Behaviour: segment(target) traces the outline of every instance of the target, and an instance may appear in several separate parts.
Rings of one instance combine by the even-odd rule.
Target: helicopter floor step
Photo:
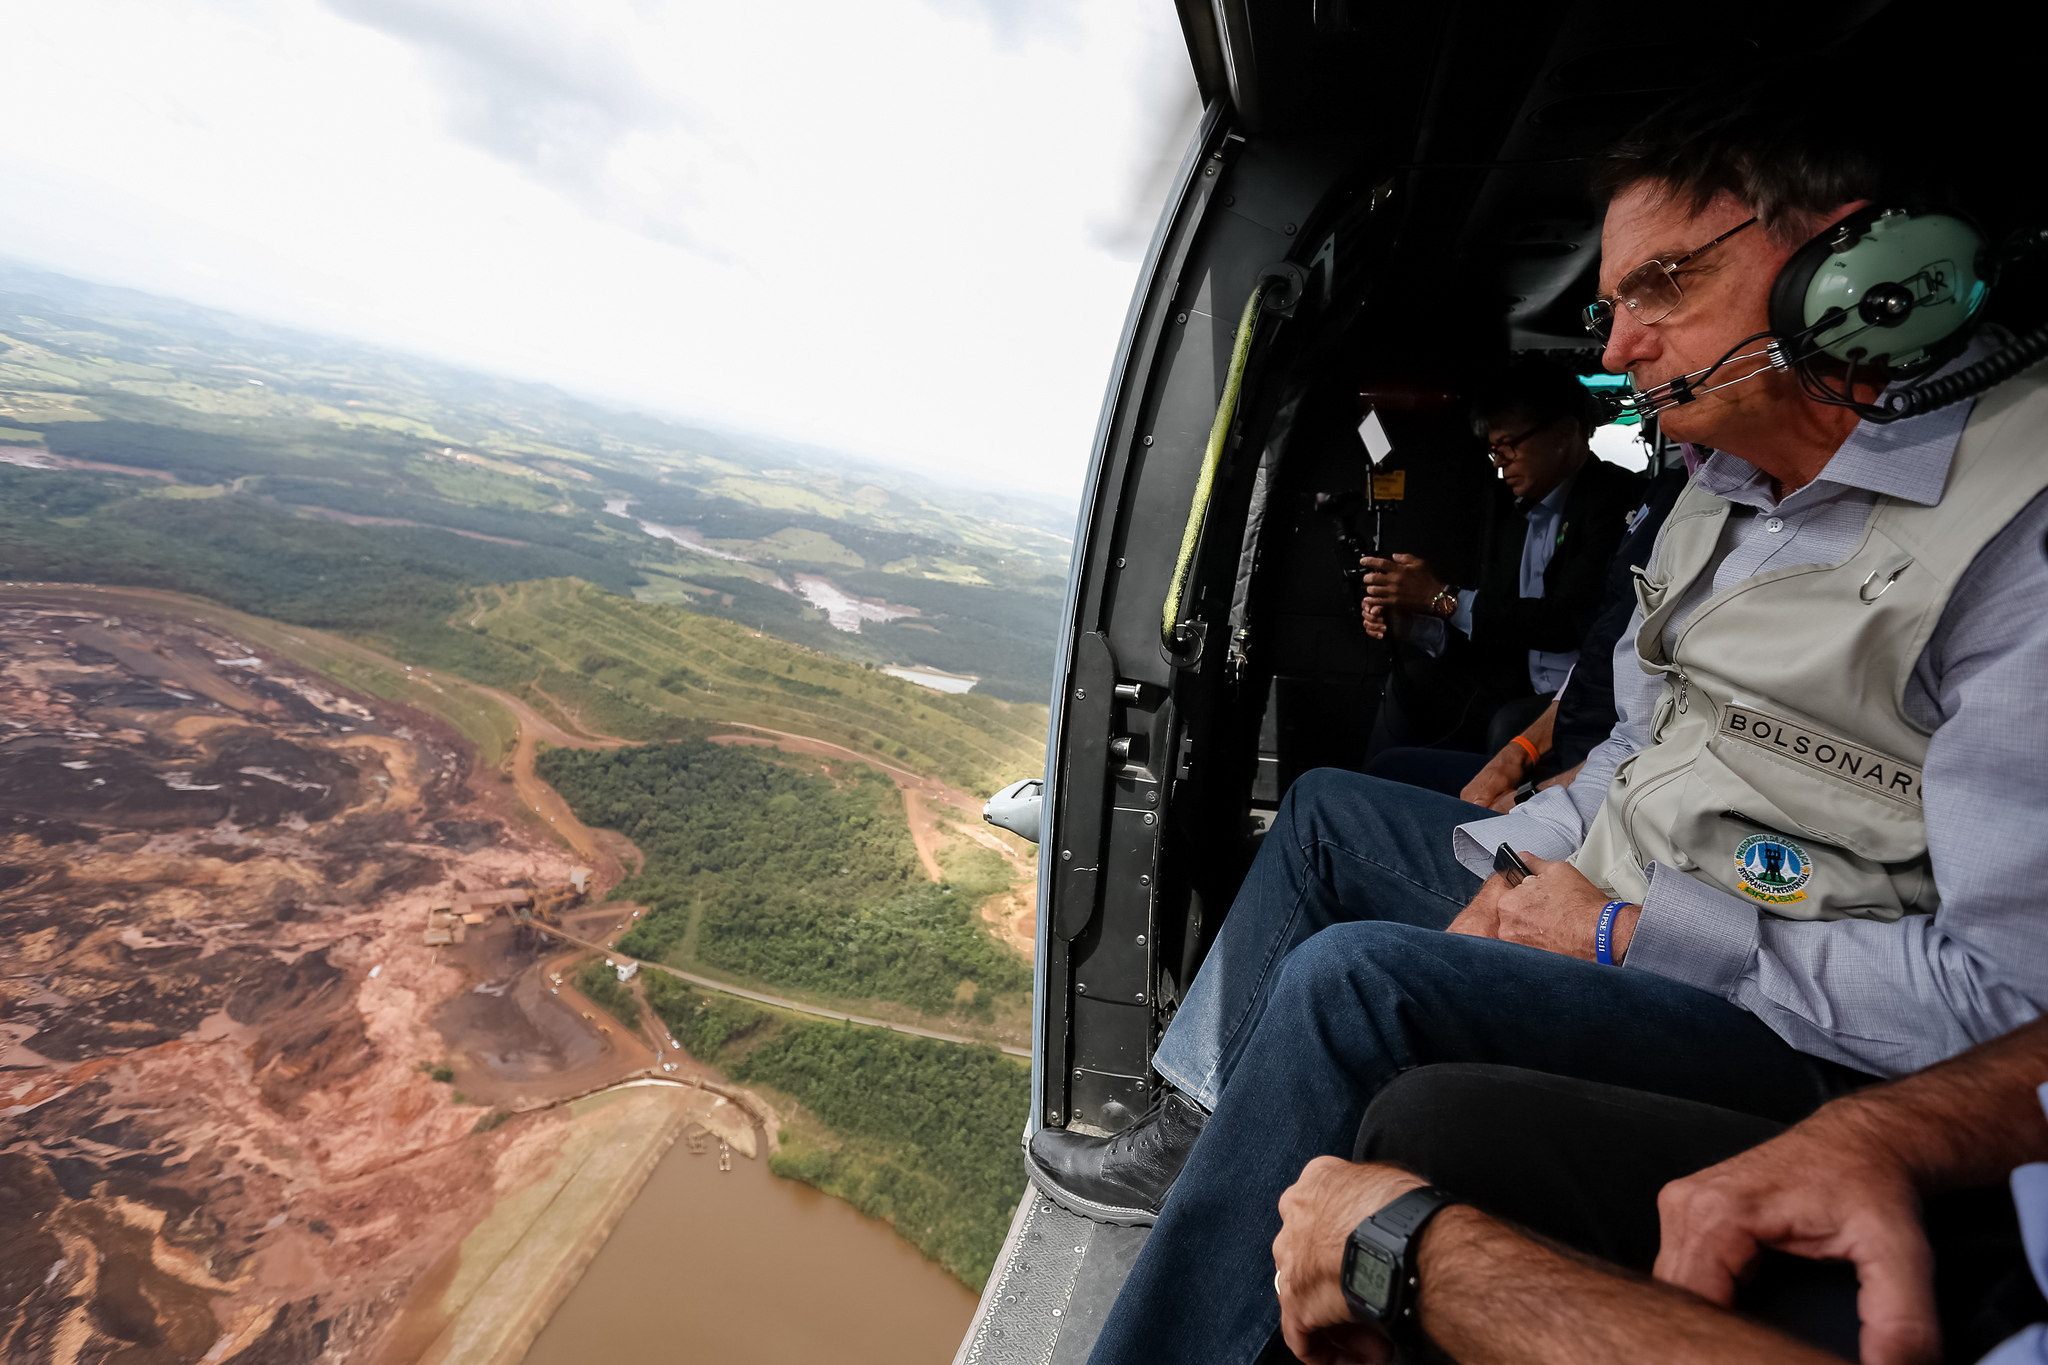
[[[1084,1365],[1115,1298],[1151,1230],[1146,1227],[1118,1227],[1095,1222],[1064,1210],[1033,1189],[1022,1202],[954,1365]]]

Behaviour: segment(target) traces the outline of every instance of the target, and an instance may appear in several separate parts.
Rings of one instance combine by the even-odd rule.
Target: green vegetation
[[[1018,1147],[1018,1120],[1030,1101],[1027,1069],[990,1047],[962,1047],[877,1029],[805,1020],[731,999],[708,997],[662,972],[646,978],[647,1001],[688,1051],[744,1083],[767,1087],[791,1097],[817,1118],[824,1132],[801,1122],[784,1131],[784,1149],[771,1162],[777,1174],[805,1181],[895,1225],[899,1233],[976,1290],[985,1283],[1026,1183]]]
[[[747,724],[814,738],[904,770],[982,792],[1043,766],[1044,711],[1072,514],[1031,500],[945,489],[808,450],[603,409],[540,386],[505,382],[0,263],[0,446],[53,469],[0,464],[0,579],[162,588],[207,599],[188,608],[350,686],[427,710],[459,728],[495,764],[517,733],[496,688],[585,731],[653,743],[645,749],[544,754],[540,771],[592,822],[624,831],[648,853],[644,873],[621,891],[653,907],[624,943],[627,950],[787,989],[972,1022],[1023,1014],[1029,971],[975,916],[979,899],[1008,887],[1007,865],[986,850],[946,850],[947,884],[931,886],[913,855],[898,791],[867,762],[797,766],[702,742],[712,725]],[[972,1285],[985,1280],[1023,1183],[1014,1130],[1027,1102],[1026,1072],[994,1051],[811,1022],[696,993],[657,972],[645,992],[693,1053],[803,1105],[777,1167],[882,1217]],[[916,609],[916,616],[844,633],[792,589],[799,573],[824,575],[846,592]],[[596,962],[576,982],[597,1005],[639,1028],[636,996]],[[886,676],[885,664],[921,664],[981,678],[973,694],[945,695]],[[689,550],[672,530],[690,530],[741,562]],[[453,1084],[452,1069],[425,1063],[435,1082]]]
[[[403,389],[387,360],[371,385],[345,362],[294,368],[307,339],[212,338],[209,347],[164,347],[171,333],[124,318],[83,327],[57,309],[14,306],[14,336],[0,330],[0,434],[22,449],[107,467],[88,471],[0,465],[0,576],[143,586],[198,595],[264,618],[339,632],[403,661],[504,689],[586,728],[640,741],[703,734],[705,721],[744,720],[858,747],[981,791],[1042,764],[1044,675],[1059,595],[1044,555],[995,553],[994,525],[953,514],[920,520],[875,487],[827,516],[822,492],[845,482],[808,470],[795,505],[734,462],[582,434],[583,450],[521,430],[511,417],[446,403],[458,375],[397,405],[404,413],[346,411]],[[848,634],[778,583],[801,568],[834,574],[848,590],[917,607],[923,615]],[[601,509],[629,502],[763,556],[758,564],[707,559]],[[889,679],[869,666],[894,660],[982,675],[982,691],[955,698]],[[487,720],[472,703],[450,716],[491,755],[502,753],[504,719]],[[965,560],[978,586],[930,575]],[[0,329],[11,304],[0,269]],[[208,361],[168,359],[190,348]]]
[[[594,957],[587,960],[573,979],[575,988],[610,1014],[630,1031],[637,1033],[641,1031],[642,1012],[635,994],[618,979],[614,969],[602,958]]]
[[[0,444],[109,468],[83,476],[89,507],[41,492],[68,476],[25,469],[26,500],[0,540],[0,574],[178,588],[262,615],[406,642],[448,618],[451,587],[569,576],[735,622],[859,663],[918,663],[979,676],[982,694],[1033,705],[1045,698],[1065,572],[1069,514],[1031,499],[964,493],[799,448],[604,410],[543,387],[508,382],[0,263]],[[846,590],[916,608],[916,619],[843,633],[790,588],[798,571],[827,575]],[[698,554],[641,522],[693,530],[751,563]],[[304,565],[272,551],[302,536],[310,553]],[[51,520],[90,516],[68,536],[48,534]],[[387,606],[377,587],[388,576],[397,591]]]
[[[479,590],[460,618],[474,621],[482,644],[522,652],[529,674],[537,665],[553,676],[574,676],[586,695],[608,694],[637,712],[705,722],[738,721],[812,736],[865,752],[886,755],[901,766],[982,793],[1043,767],[1044,711],[976,695],[939,693],[844,660],[797,650],[733,624],[669,606],[631,601],[573,581],[543,581]]]
[[[618,944],[621,952],[823,996],[893,1000],[934,1015],[956,1012],[986,1021],[997,998],[1029,990],[1029,971],[1013,951],[992,939],[973,910],[981,897],[1008,885],[999,859],[962,860],[973,880],[933,887],[920,871],[894,785],[863,764],[849,762],[830,777],[812,775],[749,750],[701,741],[604,751],[558,750],[542,754],[536,771],[564,797],[584,822],[617,830],[633,841],[647,858],[644,871],[616,892],[651,909]]]
[[[452,1084],[455,1078],[455,1074],[452,1069],[444,1065],[427,1062],[422,1062],[418,1069],[436,1083]]]

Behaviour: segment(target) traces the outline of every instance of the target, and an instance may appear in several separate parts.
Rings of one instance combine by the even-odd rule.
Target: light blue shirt
[[[2029,1163],[2012,1170],[2009,1179],[2029,1267],[2039,1289],[2048,1294],[2048,1163]],[[1979,1365],[2048,1365],[2048,1327],[2037,1323],[2022,1330],[1983,1358]],[[2048,1084],[2036,1092],[2048,1112]]]
[[[1519,595],[1525,599],[1541,599],[1545,594],[1545,574],[1556,549],[1563,506],[1579,474],[1575,473],[1524,512],[1527,525],[1519,567]],[[1539,694],[1555,692],[1561,688],[1578,657],[1578,651],[1551,652],[1528,650],[1528,672],[1533,691]],[[1473,627],[1474,588],[1458,591],[1456,610],[1445,620],[1469,638]],[[1433,635],[1419,635],[1416,642],[1433,656],[1441,651],[1443,637],[1440,626]],[[1425,620],[1417,625],[1427,627]]]
[[[1933,732],[1923,766],[1926,826],[1941,907],[1932,915],[1816,922],[1776,918],[1724,891],[1657,863],[1646,868],[1650,888],[1623,969],[1653,972],[1720,996],[1748,1010],[1798,1050],[1884,1076],[1914,1071],[2031,1021],[2048,1005],[2048,726],[2042,722],[2044,679],[2048,679],[2048,494],[2043,494],[1992,539],[1960,579],[1905,689],[1906,714]],[[1878,495],[1937,503],[1972,403],[1960,403],[1905,422],[1857,427],[1814,482],[1777,501],[1767,476],[1731,454],[1715,453],[1700,466],[1695,479],[1748,513],[1731,517],[1713,563],[1671,617],[1674,632],[1700,601],[1756,574],[1802,564],[1838,563],[1854,549]],[[1616,725],[1571,786],[1545,790],[1509,815],[1459,827],[1453,842],[1459,860],[1478,876],[1491,874],[1492,850],[1503,841],[1553,860],[1577,851],[1621,761],[1646,746],[1662,678],[1642,671],[1633,653],[1640,612],[1615,648]]]

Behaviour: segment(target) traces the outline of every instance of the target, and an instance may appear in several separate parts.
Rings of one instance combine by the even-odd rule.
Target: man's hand
[[[1853,1097],[1754,1149],[1664,1187],[1659,1196],[1661,1244],[1654,1275],[1723,1306],[1732,1305],[1736,1286],[1763,1247],[1806,1257],[1850,1260],[1857,1266],[1862,1365],[1922,1365],[1941,1357],[1932,1286],[1932,1254],[1922,1229],[1920,1201],[1909,1172],[1873,1123],[1857,1121]]]
[[[1532,762],[1520,744],[1509,743],[1492,758],[1459,793],[1460,800],[1505,812],[1512,809],[1514,795]]]
[[[1446,585],[1429,570],[1421,557],[1397,552],[1389,558],[1363,557],[1359,563],[1368,570],[1363,579],[1367,602],[1388,609],[1419,613],[1428,613],[1432,602]]]
[[[1498,938],[1499,898],[1509,890],[1501,874],[1495,873],[1487,879],[1473,899],[1448,927],[1446,931],[1480,937]]]
[[[1340,1286],[1345,1245],[1351,1231],[1366,1218],[1406,1192],[1427,1183],[1408,1172],[1383,1164],[1356,1164],[1325,1156],[1312,1160],[1278,1202],[1284,1226],[1272,1245],[1283,1334],[1288,1348],[1306,1365],[1334,1365],[1339,1361],[1384,1362],[1392,1359],[1391,1345],[1375,1324],[1354,1322]]]
[[[1367,598],[1362,604],[1361,613],[1362,625],[1368,636],[1374,639],[1386,639],[1388,634],[1388,621],[1385,607]]]
[[[1500,874],[1494,874],[1448,928],[1449,932],[1506,940],[1585,960],[1596,960],[1595,936],[1600,912],[1610,898],[1568,862],[1545,860],[1525,851],[1520,854],[1533,873],[1517,887],[1508,887]],[[1611,957],[1621,962],[1641,912],[1633,903],[1619,910],[1612,931]]]

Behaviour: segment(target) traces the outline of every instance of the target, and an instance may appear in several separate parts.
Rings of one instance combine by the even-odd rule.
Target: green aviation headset
[[[1696,399],[1723,365],[1755,359],[1758,367],[1714,388],[1777,369],[1791,371],[1814,400],[1854,409],[1867,420],[1883,423],[1919,415],[1978,393],[2010,377],[2048,352],[2048,324],[2022,335],[1983,360],[1935,380],[1924,379],[1963,350],[1981,315],[2004,259],[2048,242],[2048,232],[2022,232],[2005,252],[1992,252],[1976,225],[1955,214],[1871,205],[1827,227],[1792,256],[1773,282],[1768,304],[1769,331],[1744,339],[1713,365],[1645,391],[1631,391],[1626,401],[1644,416]],[[1856,380],[1891,385],[1875,403],[1864,403],[1851,396]]]
[[[1847,366],[1899,375],[1946,360],[1959,351],[1989,292],[1987,251],[1982,237],[1972,224],[1954,215],[1869,207],[1823,229],[1786,263],[1774,282],[1769,301],[1770,328],[1796,365],[1825,355]]]

